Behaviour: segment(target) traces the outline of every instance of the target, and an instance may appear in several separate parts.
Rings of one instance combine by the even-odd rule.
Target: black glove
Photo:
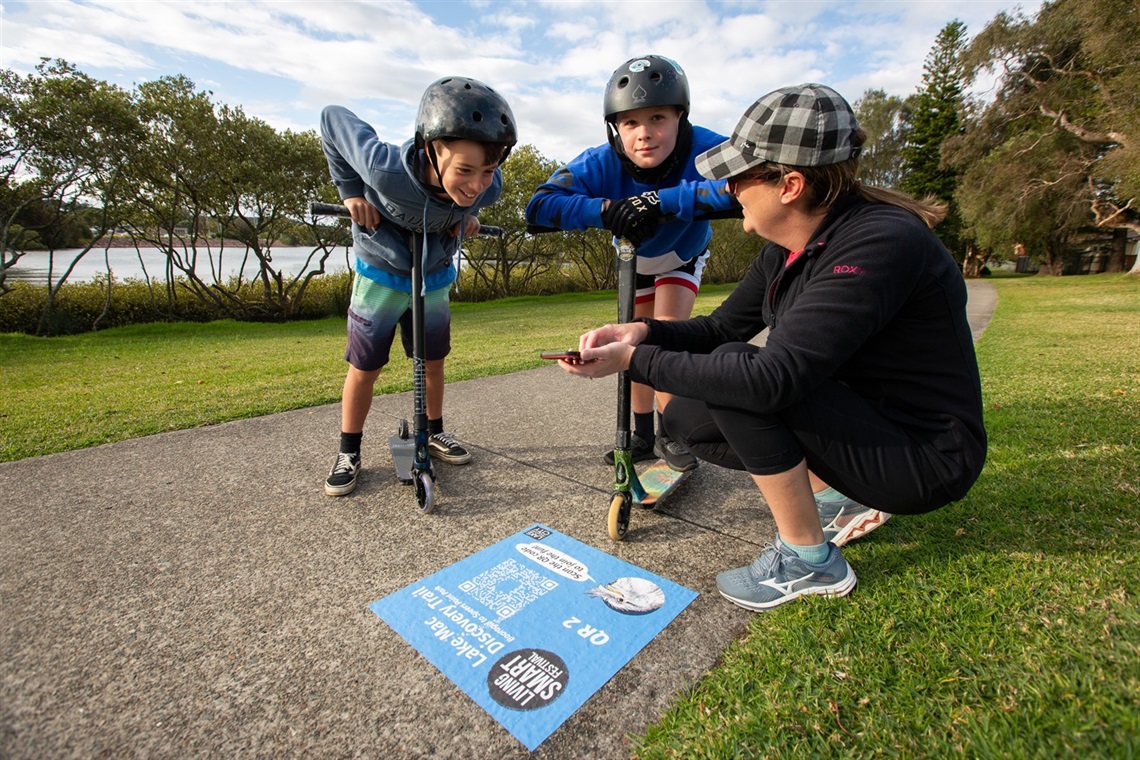
[[[653,235],[663,215],[657,193],[650,191],[640,195],[610,202],[606,210],[602,212],[602,221],[605,226],[615,237],[628,239],[635,247]]]

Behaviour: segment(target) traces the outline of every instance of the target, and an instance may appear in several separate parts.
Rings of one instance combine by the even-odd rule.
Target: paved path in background
[[[715,573],[748,562],[776,533],[770,515],[745,474],[702,466],[660,512],[635,511],[627,541],[613,544],[605,532],[612,473],[599,456],[612,442],[615,381],[581,382],[552,367],[448,385],[448,417],[476,456],[465,468],[440,467],[440,507],[430,516],[417,511],[410,490],[393,479],[384,438],[411,406],[408,393],[377,398],[370,418],[361,486],[349,497],[330,499],[320,489],[340,419],[336,404],[0,464],[0,757],[396,757],[514,758],[531,753],[370,611],[366,605],[537,522],[700,592],[697,600],[533,753],[540,758],[628,757],[627,733],[643,731],[683,691],[697,682],[753,617],[715,594]],[[971,281],[969,316],[977,338],[997,303],[992,283]],[[866,540],[891,541],[891,524]]]

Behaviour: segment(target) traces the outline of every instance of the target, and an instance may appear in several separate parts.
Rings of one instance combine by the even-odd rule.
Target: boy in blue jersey
[[[570,230],[604,228],[638,247],[635,317],[675,320],[690,318],[706,260],[712,232],[708,220],[694,221],[698,217],[731,208],[736,204],[722,181],[705,180],[694,168],[694,157],[724,141],[723,136],[688,122],[690,99],[688,80],[680,66],[666,57],[648,55],[630,59],[613,73],[605,91],[604,109],[609,144],[590,148],[555,173],[536,190],[525,211],[531,224]],[[697,467],[697,461],[682,445],[670,439],[662,425],[654,429],[654,391],[646,385],[633,384],[630,397],[634,416],[632,451],[634,462],[661,456],[675,469],[683,471]],[[662,414],[671,396],[656,393],[658,415]],[[605,462],[613,464],[612,450],[605,455]]]
[[[457,274],[452,260],[464,237],[476,236],[480,227],[476,213],[499,198],[502,187],[500,166],[517,140],[514,116],[504,98],[482,82],[462,77],[445,77],[428,86],[418,108],[415,137],[399,146],[381,141],[372,127],[341,106],[327,106],[321,114],[321,138],[332,179],[353,220],[355,272],[348,318],[348,340],[344,358],[350,364],[343,389],[340,449],[324,487],[327,495],[342,496],[354,491],[361,463],[361,439],[376,380],[387,361],[398,323],[406,355],[411,356],[411,256],[423,257],[424,287],[426,406],[431,456],[454,465],[470,462],[470,453],[443,428],[444,358],[450,351],[450,319],[448,291]]]

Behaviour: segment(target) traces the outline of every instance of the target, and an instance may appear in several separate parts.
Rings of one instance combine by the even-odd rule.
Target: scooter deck
[[[635,499],[634,504],[639,507],[645,509],[655,508],[692,474],[693,470],[681,472],[670,467],[664,459],[660,459],[637,476],[639,482],[645,492],[645,497],[640,500]]]
[[[401,483],[410,484],[414,483],[413,468],[415,449],[415,439],[411,437],[404,438],[398,434],[393,434],[388,440],[391,455],[396,473],[397,478]]]

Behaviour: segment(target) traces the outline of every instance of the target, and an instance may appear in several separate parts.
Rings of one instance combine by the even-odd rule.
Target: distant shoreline
[[[155,248],[156,246],[150,241],[138,239],[133,239],[127,236],[117,236],[111,237],[103,237],[91,244],[91,249],[118,248]],[[227,247],[245,247],[244,243],[238,240],[217,238],[198,238],[195,245],[218,247],[224,244]],[[181,247],[181,243],[175,243]]]

